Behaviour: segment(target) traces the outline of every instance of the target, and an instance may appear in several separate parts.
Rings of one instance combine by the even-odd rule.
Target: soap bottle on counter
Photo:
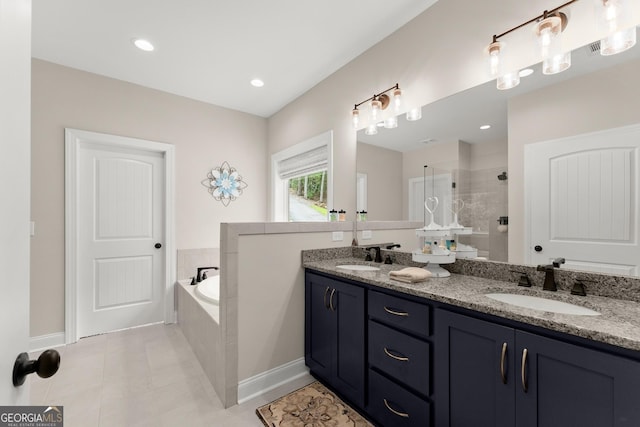
[[[346,221],[346,211],[341,209],[338,213],[339,221]]]
[[[338,212],[334,209],[333,209],[329,211],[329,218],[330,222],[333,222],[338,221]]]

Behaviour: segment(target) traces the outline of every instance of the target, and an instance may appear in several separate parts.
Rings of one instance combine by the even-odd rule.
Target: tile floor
[[[31,375],[31,404],[36,405],[64,405],[64,427],[121,426],[174,426],[187,427],[205,426],[226,427],[263,426],[255,414],[256,408],[313,381],[312,376],[306,376],[279,387],[255,399],[225,410],[204,373],[178,325],[154,325],[85,338],[72,345],[57,348],[61,356],[61,365],[57,374],[49,379],[41,379],[35,375]],[[39,356],[35,352],[31,358]]]

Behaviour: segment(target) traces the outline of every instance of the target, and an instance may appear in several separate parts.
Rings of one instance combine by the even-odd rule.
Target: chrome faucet
[[[538,265],[536,269],[539,271],[545,271],[545,280],[543,286],[543,290],[550,291],[557,291],[557,285],[556,285],[554,272],[555,268],[559,268],[561,264],[565,263],[565,258],[557,258],[552,261],[552,264],[548,265]]]

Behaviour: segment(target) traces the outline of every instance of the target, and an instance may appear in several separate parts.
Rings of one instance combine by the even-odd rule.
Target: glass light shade
[[[632,27],[625,30],[618,31],[601,40],[600,55],[607,56],[623,52],[633,47],[636,43],[636,27]]]
[[[417,108],[410,109],[406,114],[406,120],[409,121],[416,121],[421,119],[422,117],[422,111],[421,107],[417,107]]]
[[[357,129],[359,125],[359,119],[360,113],[359,115],[359,111],[356,107],[356,109],[352,110],[352,123],[354,128]]]
[[[542,70],[543,74],[548,75],[559,73],[568,69],[571,65],[571,52],[566,52],[551,56],[543,60],[542,66]]]
[[[519,71],[513,71],[500,76],[497,79],[497,89],[502,90],[510,89],[517,86],[520,82]]]
[[[498,41],[492,43],[487,47],[486,52],[488,55],[489,71],[491,76],[495,77],[501,74],[503,62],[505,44],[502,42],[496,42]]]
[[[365,134],[368,135],[374,135],[378,133],[377,127],[375,123],[374,124],[370,124],[366,127]]]
[[[388,129],[395,128],[397,128],[398,124],[398,121],[396,116],[391,116],[393,117],[388,117],[388,118],[384,120],[384,127]]]
[[[399,88],[394,90],[393,95],[394,109],[397,115],[398,112],[399,113],[402,107],[402,92]]]
[[[372,122],[378,121],[378,117],[381,110],[382,105],[380,101],[376,99],[374,99],[371,103],[371,107],[370,118]]]
[[[545,59],[556,54],[558,49],[555,45],[559,43],[559,36],[562,31],[562,19],[558,16],[550,16],[537,23],[534,30],[537,37],[540,53],[542,58]]]

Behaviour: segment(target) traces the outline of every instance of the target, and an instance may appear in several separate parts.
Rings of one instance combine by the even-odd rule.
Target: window
[[[277,153],[272,156],[272,221],[328,221],[327,213],[332,204],[332,132],[329,131]]]

